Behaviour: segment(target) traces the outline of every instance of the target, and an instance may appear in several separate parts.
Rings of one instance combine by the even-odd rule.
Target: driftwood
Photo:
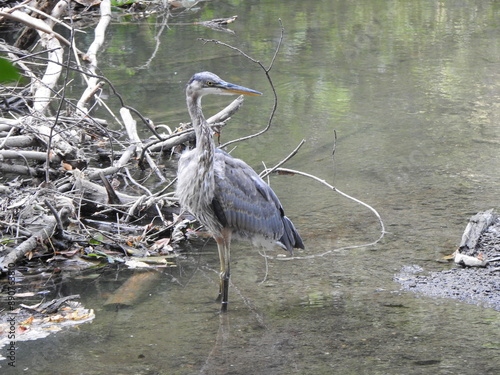
[[[0,261],[0,270],[5,273],[13,263],[14,264],[28,253],[36,249],[39,245],[52,237],[56,230],[59,221],[66,225],[69,223],[69,216],[73,209],[69,207],[63,207],[58,214],[59,214],[59,218],[44,215],[42,216],[39,224],[43,223],[42,227],[38,230],[29,238],[11,251]]]
[[[35,18],[19,10],[4,8],[0,9],[0,17],[5,18],[25,24],[26,26],[34,28],[39,31],[46,34],[51,34],[60,42],[67,46],[71,45],[70,41],[69,41],[58,33],[53,31],[52,28],[53,25],[48,24],[42,20]]]
[[[88,63],[88,71],[93,75],[89,78],[85,77],[87,81],[87,87],[77,104],[77,107],[83,115],[88,115],[88,108],[85,107],[88,102],[100,88],[100,84],[98,78],[96,77],[97,59],[97,53],[103,44],[105,39],[105,33],[111,19],[111,4],[110,0],[102,0],[100,6],[101,16],[98,24],[95,30],[95,38],[93,42],[90,46],[85,56],[85,59]]]
[[[462,236],[462,240],[459,246],[459,252],[466,252],[470,250],[475,250],[479,241],[481,235],[491,224],[496,217],[493,209],[491,209],[486,211],[477,213],[477,214],[471,217]]]
[[[492,209],[486,211],[477,213],[477,214],[471,217],[462,236],[461,242],[458,248],[453,255],[454,257],[454,262],[460,265],[470,267],[483,267],[493,260],[492,258],[488,259],[483,253],[480,248],[480,241],[483,235],[491,225],[495,222],[498,217]]]
[[[0,42],[0,48],[30,81],[26,87],[12,87],[0,86],[0,94],[3,99],[0,105],[0,233],[0,273],[28,256],[48,254],[75,254],[73,247],[75,239],[80,243],[98,238],[100,250],[88,245],[86,251],[126,250],[128,227],[120,223],[141,219],[141,224],[129,225],[135,236],[141,227],[142,235],[136,238],[136,254],[146,254],[143,248],[155,243],[155,232],[163,233],[164,229],[150,229],[149,223],[160,220],[160,224],[170,225],[175,211],[172,190],[154,194],[134,179],[132,171],[140,171],[139,156],[143,153],[150,169],[162,185],[173,186],[156,164],[161,154],[155,154],[146,147],[149,140],[143,141],[137,131],[137,122],[131,115],[138,115],[144,122],[144,117],[136,111],[132,113],[106,78],[98,76],[97,57],[106,39],[106,32],[111,16],[110,0],[100,2],[100,18],[95,30],[95,38],[84,57],[77,47],[74,29],[63,21],[67,11],[74,3],[63,1],[52,1],[44,9],[35,9],[33,3],[21,3],[12,8],[0,8],[0,19],[34,30],[31,34],[43,51],[34,53]],[[119,117],[123,120],[127,138],[119,140],[122,132],[108,130],[106,122],[92,116],[93,102],[99,102],[106,107],[99,95],[103,84],[109,84],[122,103],[118,116],[109,110],[115,120],[122,126]],[[68,69],[75,71],[88,83],[79,100],[66,100],[64,92],[66,82],[60,83]],[[118,233],[107,233],[98,228],[107,222],[117,222]],[[61,25],[71,30],[71,37],[66,38],[53,31],[54,25]],[[18,44],[27,47],[31,36]],[[109,140],[104,144],[95,144],[102,138]],[[156,138],[167,139],[169,135],[161,136],[155,133]],[[116,183],[130,191],[123,193]],[[103,235],[113,240],[108,242]]]
[[[80,298],[80,295],[72,295],[40,303],[36,305],[32,306],[27,306],[21,303],[21,307],[38,313],[47,314],[53,314],[59,310],[65,303],[71,300],[78,299]]]
[[[171,149],[182,144],[195,140],[195,135],[193,129],[190,128],[182,132],[171,134],[166,140],[160,141],[148,146],[148,150],[155,152],[157,152]],[[208,124],[214,126],[219,127],[231,118],[240,108],[243,104],[244,100],[244,96],[240,95],[224,109],[207,119]]]
[[[31,82],[24,87],[0,86],[0,97],[8,98],[0,102],[0,225],[0,271],[5,272],[10,266],[33,256],[48,260],[60,261],[79,253],[83,259],[112,261],[116,253],[136,255],[165,255],[177,241],[182,240],[193,221],[177,217],[178,211],[174,194],[175,174],[164,175],[175,168],[175,158],[160,160],[195,140],[194,134],[187,124],[182,124],[173,132],[168,128],[167,134],[158,134],[164,127],[155,128],[153,123],[123,100],[109,79],[98,74],[98,55],[105,43],[107,27],[111,17],[110,0],[102,0],[99,7],[100,15],[95,30],[94,39],[84,56],[78,48],[77,30],[63,21],[76,13],[66,11],[76,3],[53,0],[47,8],[35,9],[35,3],[22,2],[10,9],[0,8],[0,21],[6,19],[11,23],[36,30],[32,33],[39,48],[33,53],[29,36],[12,46],[0,41],[0,48]],[[220,112],[207,120],[218,132],[243,103],[242,95]],[[70,72],[87,83],[79,98],[67,98]],[[118,108],[109,108],[100,95],[105,84],[120,102]],[[104,121],[93,116],[96,102],[114,118],[114,130]],[[233,17],[228,19],[217,19],[204,25],[213,26],[226,25],[237,20]],[[140,120],[156,139],[138,134]],[[66,38],[53,30],[55,25],[66,27],[70,32]],[[270,127],[272,115],[265,131]]]
[[[128,147],[117,162],[113,163],[112,166],[100,169],[91,169],[93,168],[87,170],[87,178],[92,181],[92,180],[96,180],[100,178],[101,174],[107,176],[113,175],[117,173],[125,166],[129,163],[136,150],[136,146],[133,145]]]

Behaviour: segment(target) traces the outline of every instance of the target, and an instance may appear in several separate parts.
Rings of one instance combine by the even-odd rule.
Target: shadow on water
[[[95,309],[95,321],[47,337],[43,342],[20,342],[15,372],[0,362],[2,373],[71,374],[454,374],[500,374],[500,317],[497,311],[452,300],[427,298],[403,291],[393,279],[404,266],[415,264],[430,272],[451,269],[453,265],[437,261],[454,251],[470,215],[498,204],[498,116],[500,45],[498,16],[500,10],[496,1],[429,2],[425,1],[290,1],[282,2],[260,1],[229,1],[207,2],[183,22],[212,17],[218,8],[239,16],[234,37],[194,26],[174,26],[165,33],[157,57],[148,69],[127,70],[122,67],[139,66],[151,55],[151,25],[144,23],[115,25],[103,61],[105,72],[127,99],[147,117],[172,126],[187,119],[183,89],[188,78],[196,71],[211,70],[227,79],[264,92],[263,98],[248,100],[224,132],[223,141],[251,133],[266,123],[272,103],[264,76],[247,61],[222,48],[198,44],[197,37],[217,38],[241,47],[261,60],[273,54],[279,30],[276,20],[281,17],[287,34],[273,73],[280,101],[274,128],[259,139],[240,144],[233,154],[258,169],[263,158],[268,166],[282,159],[305,137],[308,143],[287,165],[325,178],[347,193],[372,205],[380,212],[389,233],[374,247],[334,252],[324,257],[294,261],[266,260],[246,244],[234,245],[229,313],[221,316],[214,300],[217,290],[218,253],[212,242],[176,261],[178,267],[159,270],[159,277],[131,307],[109,308],[103,304],[135,271],[112,267],[100,272],[95,278],[73,277],[62,281],[60,292],[81,295],[84,306]],[[377,221],[367,210],[299,177],[271,177],[272,185],[305,241],[307,256],[344,246],[369,242],[378,236]],[[221,99],[207,100],[204,107],[208,115],[227,104]],[[334,128],[338,138],[334,164],[330,158]],[[121,48],[133,39],[137,50]]]

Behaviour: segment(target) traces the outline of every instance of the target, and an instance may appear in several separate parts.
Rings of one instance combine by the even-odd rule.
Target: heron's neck
[[[210,168],[213,164],[213,157],[215,150],[215,146],[212,137],[210,128],[203,114],[201,106],[201,97],[191,97],[187,96],[187,106],[188,106],[193,127],[195,131],[196,139],[196,149],[200,159],[202,159],[207,164],[203,164]]]

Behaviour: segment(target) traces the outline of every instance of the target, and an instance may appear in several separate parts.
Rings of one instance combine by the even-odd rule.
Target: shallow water
[[[186,120],[183,86],[195,71],[210,70],[230,81],[264,92],[264,97],[250,97],[222,134],[224,141],[254,132],[266,125],[273,102],[272,92],[260,68],[228,48],[202,43],[196,38],[216,38],[240,48],[268,66],[280,35],[279,17],[283,22],[286,37],[271,73],[280,104],[271,131],[258,138],[239,145],[233,153],[260,171],[263,160],[269,167],[284,158],[304,138],[308,142],[286,166],[317,175],[347,193],[373,206],[380,214],[388,232],[378,245],[334,252],[322,257],[294,261],[271,260],[267,261],[246,243],[233,246],[230,313],[220,316],[216,302],[218,260],[215,245],[195,243],[173,269],[162,271],[157,285],[133,307],[116,310],[104,308],[105,299],[135,271],[111,268],[96,279],[69,279],[60,286],[64,295],[80,292],[84,306],[97,310],[94,322],[45,338],[43,353],[38,342],[19,343],[17,373],[58,374],[287,374],[500,374],[500,317],[497,311],[452,300],[434,299],[403,292],[393,278],[406,265],[418,265],[430,272],[454,267],[437,261],[455,250],[470,215],[498,204],[500,130],[499,125],[500,5],[494,1],[235,1],[208,1],[171,19],[163,33],[156,57],[144,68],[155,47],[154,35],[160,30],[149,19],[113,25],[106,51],[100,58],[101,67],[129,103],[156,122],[174,127]],[[376,240],[381,230],[372,212],[299,175],[272,177],[271,182],[288,214],[302,234],[307,250],[296,255],[311,255]],[[238,14],[238,21],[230,26],[235,34],[222,33],[187,23]],[[227,97],[205,99],[204,110],[210,115],[230,102]],[[333,161],[334,130],[337,136]]]

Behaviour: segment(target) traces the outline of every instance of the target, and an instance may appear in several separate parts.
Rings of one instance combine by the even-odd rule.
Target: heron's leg
[[[221,302],[221,311],[227,311],[228,297],[229,284],[230,278],[230,252],[231,230],[224,228],[222,231],[222,236],[216,238],[219,254],[221,270],[220,275],[220,281],[219,294],[216,301]]]
[[[220,265],[220,271],[219,278],[220,276],[219,287],[219,292],[218,296],[216,300],[217,302],[221,302],[222,301],[223,289],[223,285],[222,281],[223,279],[223,275],[225,272],[225,259],[224,242],[222,238],[216,238],[216,243],[217,241],[219,255]]]

